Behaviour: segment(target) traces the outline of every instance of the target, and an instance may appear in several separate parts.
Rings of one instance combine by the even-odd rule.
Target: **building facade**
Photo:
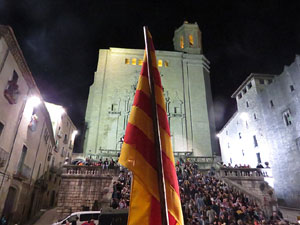
[[[57,198],[56,194],[52,194],[53,189],[58,189],[59,182],[53,185],[49,177],[55,176],[51,170],[51,160],[55,154],[56,144],[56,138],[52,126],[50,115],[25,60],[11,28],[7,26],[0,26],[0,217],[5,216],[10,224],[23,223],[31,218],[42,208],[53,206]]]
[[[258,163],[262,163],[266,168],[265,162],[268,162],[272,170],[273,178],[273,183],[276,194],[281,204],[293,207],[299,207],[300,203],[300,183],[298,182],[300,178],[300,165],[298,162],[300,158],[300,116],[300,57],[296,56],[295,61],[290,66],[286,66],[280,75],[251,74],[243,83],[231,97],[236,98],[238,110],[227,123],[218,134],[221,149],[222,159],[225,163],[238,164],[248,164],[255,168]]]
[[[216,146],[215,141],[215,129],[209,73],[209,63],[202,53],[201,34],[197,24],[184,23],[180,28],[175,31],[174,39],[173,39],[175,51],[156,51],[157,61],[163,85],[168,117],[170,126],[172,143],[175,154],[191,154],[197,156],[212,156]],[[133,99],[143,60],[144,50],[116,48],[111,48],[107,50],[99,50],[99,56],[97,70],[94,77],[94,82],[90,89],[86,115],[87,130],[85,135],[84,148],[85,155],[97,158],[104,156],[116,156],[120,151]]]

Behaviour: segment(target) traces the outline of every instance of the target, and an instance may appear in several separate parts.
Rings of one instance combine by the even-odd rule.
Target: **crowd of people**
[[[179,160],[176,164],[176,170],[180,189],[180,193],[184,223],[186,225],[208,225],[212,224],[221,225],[248,225],[253,224],[257,225],[270,224],[289,224],[282,219],[282,214],[279,212],[274,212],[272,216],[268,218],[267,217],[259,206],[248,198],[242,193],[231,188],[225,183],[214,176],[213,172],[203,173],[198,169],[197,164],[191,163],[188,161]],[[125,208],[129,206],[130,190],[130,172],[121,171],[118,181],[114,182],[114,187],[111,206],[115,209],[120,208]]]
[[[119,175],[118,180],[113,183],[113,191],[112,196],[111,207],[114,209],[119,209],[128,208],[129,204],[130,196],[131,176],[131,172],[129,172],[126,170],[122,170]]]
[[[276,212],[268,219],[261,208],[242,193],[231,188],[222,181],[217,179],[212,173],[204,174],[198,170],[197,165],[188,162],[188,161],[176,166],[177,174],[180,188],[182,208],[185,222],[186,225],[198,225],[215,224],[220,225],[224,224],[229,225],[233,224],[244,225],[253,224],[257,225],[262,224],[286,224]]]

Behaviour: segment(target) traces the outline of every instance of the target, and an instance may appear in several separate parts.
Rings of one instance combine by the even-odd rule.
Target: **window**
[[[132,61],[132,65],[136,65],[137,61],[136,58],[133,58]]]
[[[112,112],[117,111],[117,104],[112,104],[111,106],[111,110]]]
[[[139,66],[143,65],[143,60],[141,59],[138,60],[138,65],[141,65]]]
[[[271,84],[272,82],[271,78],[270,80],[269,78],[267,81],[267,84]]]
[[[36,111],[35,107],[32,113],[31,120],[28,126],[31,131],[36,131],[38,120],[37,111],[36,113],[37,109]]]
[[[18,161],[17,172],[19,174],[22,172],[24,164],[25,159],[27,152],[27,148],[24,144],[23,146],[19,162]]]
[[[88,221],[92,219],[97,220],[98,220],[98,218],[100,214],[98,213],[99,214],[95,213],[97,214],[81,214],[80,217],[80,221]]]
[[[128,64],[126,65],[130,64],[130,60],[127,58],[125,58],[125,64]]]
[[[300,150],[300,138],[299,136],[296,140],[296,145],[299,152]]]
[[[252,85],[251,81],[250,84],[249,82],[247,86],[249,91],[250,88],[251,90]]]
[[[226,130],[226,135],[228,135],[228,130]]]
[[[263,79],[259,79],[259,83],[262,84],[264,84],[264,80]]]
[[[274,104],[272,100],[270,100],[270,104],[271,108],[274,107]]]
[[[180,48],[183,49],[184,47],[184,37],[182,35],[180,38]]]
[[[242,152],[243,157],[245,154],[243,149]]]
[[[257,159],[257,163],[260,164],[261,164],[261,158],[260,153],[256,153]]]
[[[295,90],[293,85],[290,85],[290,91],[293,92]]]
[[[241,91],[245,94],[247,93],[247,89],[245,88]]]
[[[67,144],[68,142],[68,137],[66,133],[64,136],[64,141],[63,139],[64,144]]]
[[[255,134],[253,137],[254,145],[254,147],[258,147],[258,144],[257,139]]]
[[[164,61],[164,67],[168,67],[169,65],[168,61]]]
[[[283,112],[283,118],[286,126],[290,126],[292,124],[292,120],[290,110],[285,110],[287,111]]]
[[[163,61],[162,60],[158,60],[158,67],[162,67],[163,65]]]
[[[48,143],[49,135],[50,137],[47,127],[44,131],[44,138],[46,145]]]
[[[256,121],[257,117],[256,114],[254,112],[254,118]]]
[[[61,153],[61,157],[64,157],[65,152],[64,151],[64,147],[62,147]]]
[[[194,46],[194,40],[192,35],[190,33],[189,38],[189,44],[190,46]]]
[[[62,133],[61,135],[62,131],[61,133],[61,127],[58,128],[57,136],[60,137],[61,137]]]
[[[249,105],[249,102],[247,100],[246,102],[246,106],[248,109]]]
[[[242,138],[241,133],[240,131],[239,133],[239,139],[241,139]]]
[[[238,99],[241,99],[242,98],[242,94],[240,92],[238,95]]]
[[[19,95],[18,87],[18,83],[17,85],[18,79],[18,75],[14,70],[12,79],[8,81],[7,86],[4,92],[4,95],[7,100],[10,104],[15,104],[17,103],[18,93]]]
[[[228,141],[228,150],[230,147],[230,145]]]
[[[4,128],[4,124],[0,122],[0,137],[2,133],[2,132]]]

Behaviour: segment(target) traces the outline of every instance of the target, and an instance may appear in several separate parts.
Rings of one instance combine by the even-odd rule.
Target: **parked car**
[[[99,223],[98,219],[100,215],[101,211],[81,211],[79,212],[75,212],[71,214],[65,218],[64,219],[52,224],[53,225],[57,225],[66,224],[67,222],[67,221],[71,223],[71,222],[76,220],[76,218],[78,218],[77,225],[82,225],[83,223],[92,219],[94,219],[95,224],[97,224]]]

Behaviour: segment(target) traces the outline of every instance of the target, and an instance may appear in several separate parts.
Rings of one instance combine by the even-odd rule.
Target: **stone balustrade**
[[[97,177],[102,176],[106,176],[110,175],[111,176],[115,176],[119,175],[119,167],[116,167],[112,169],[104,168],[103,168],[100,166],[87,166],[69,165],[64,165],[62,171],[62,176],[89,176],[89,177],[93,176]]]
[[[272,170],[269,168],[219,168],[221,169],[217,171],[217,175],[222,178],[230,178],[243,179],[247,179],[264,180],[264,178],[268,177],[272,177]]]

